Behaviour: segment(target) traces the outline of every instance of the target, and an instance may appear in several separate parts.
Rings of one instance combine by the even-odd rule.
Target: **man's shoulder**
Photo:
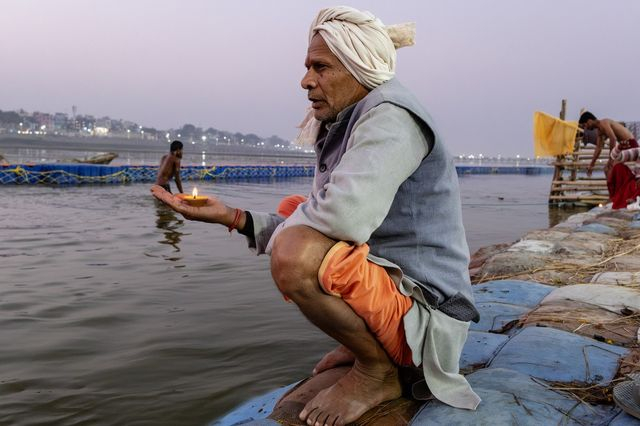
[[[415,117],[404,107],[392,102],[382,102],[373,107],[366,113],[369,118],[379,118],[383,117],[388,119],[397,120],[409,120],[414,121]]]
[[[365,98],[367,106],[364,108],[371,108],[383,104],[388,104],[401,109],[408,111],[413,115],[418,117],[429,124],[432,120],[429,114],[415,94],[403,86],[395,77],[379,86],[375,89]]]

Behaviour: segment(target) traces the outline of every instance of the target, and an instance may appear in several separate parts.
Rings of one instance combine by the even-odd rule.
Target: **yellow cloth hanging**
[[[578,130],[578,126],[577,122],[565,121],[542,112],[536,111],[534,114],[534,152],[536,156],[555,156],[573,153],[576,135]]]

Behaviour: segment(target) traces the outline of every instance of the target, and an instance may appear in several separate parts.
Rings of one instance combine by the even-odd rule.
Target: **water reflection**
[[[156,213],[157,217],[156,222],[156,227],[165,231],[164,234],[164,240],[157,241],[161,244],[167,244],[172,246],[177,253],[181,251],[179,246],[183,233],[178,230],[184,226],[184,220],[179,218],[172,209],[171,209],[158,200],[154,200],[156,207]],[[170,258],[170,260],[177,260],[177,258]]]

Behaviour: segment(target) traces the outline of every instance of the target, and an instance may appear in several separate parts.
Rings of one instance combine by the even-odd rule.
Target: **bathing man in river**
[[[438,400],[456,407],[474,410],[480,401],[459,371],[459,359],[471,320],[477,320],[468,274],[469,255],[462,222],[458,182],[455,167],[433,122],[418,100],[394,78],[396,47],[413,44],[413,25],[386,27],[373,15],[344,6],[321,10],[310,28],[308,51],[304,63],[307,70],[301,82],[312,104],[297,142],[313,144],[317,156],[316,171],[310,194],[288,217],[231,208],[215,197],[201,208],[190,207],[154,185],[152,193],[189,219],[222,224],[246,236],[251,249],[271,255],[271,273],[278,288],[313,324],[340,343],[315,366],[314,375],[338,365],[353,365],[349,372],[330,387],[317,394],[304,408],[299,417],[310,425],[341,425],[354,421],[372,407],[401,395],[398,366],[420,367],[430,391]]]
[[[182,157],[183,145],[181,141],[175,140],[170,144],[170,153],[164,155],[161,159],[155,184],[163,187],[166,191],[171,192],[169,182],[171,178],[175,178],[176,185],[179,193],[183,193],[183,191],[180,174],[180,161]]]
[[[590,111],[584,111],[579,118],[579,126],[584,129],[589,130],[598,130],[598,135],[596,145],[591,161],[587,169],[587,176],[591,176],[596,162],[599,157],[604,145],[604,140],[608,138],[610,150],[613,150],[617,145],[620,150],[624,150],[632,148],[638,148],[638,144],[632,132],[619,122],[609,119],[598,119]],[[604,169],[607,178],[612,165],[610,159]]]

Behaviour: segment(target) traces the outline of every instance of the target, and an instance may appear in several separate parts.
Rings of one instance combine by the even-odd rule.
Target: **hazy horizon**
[[[3,35],[0,50],[3,64],[0,109],[70,113],[72,104],[78,106],[78,113],[126,119],[159,129],[176,128],[186,123],[229,131],[292,139],[307,103],[305,93],[300,87],[309,25],[319,9],[339,3],[285,0],[274,2],[246,1],[241,3],[198,0],[81,1],[77,0],[10,0],[4,3],[0,23]],[[397,77],[416,94],[433,117],[452,154],[533,155],[532,116],[537,109],[557,116],[562,98],[568,100],[568,119],[576,119],[581,108],[587,108],[598,116],[633,121],[640,120],[640,88],[636,80],[640,63],[637,53],[637,22],[640,17],[640,2],[615,0],[605,6],[594,0],[515,2],[507,0],[467,1],[355,1],[346,4],[372,12],[386,24],[414,21],[417,25],[416,45],[398,51]]]

